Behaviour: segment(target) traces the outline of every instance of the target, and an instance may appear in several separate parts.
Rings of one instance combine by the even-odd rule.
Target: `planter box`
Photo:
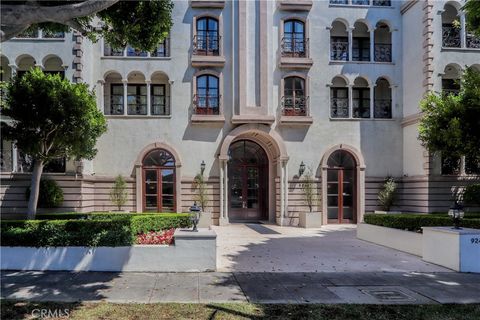
[[[322,216],[321,212],[300,212],[299,215],[299,221],[298,225],[299,227],[308,228],[318,228],[322,226]]]
[[[454,229],[451,227],[423,227],[423,260],[430,262],[461,272],[473,272],[480,273],[480,230],[467,228],[459,229]]]
[[[175,245],[169,246],[147,245],[137,245],[126,247],[43,247],[39,248],[29,247],[1,247],[1,270],[53,270],[76,271],[109,271],[118,272],[123,271],[146,272],[191,272],[216,271],[216,233],[212,230],[200,229],[198,233],[187,230],[177,230],[174,235]]]
[[[357,238],[402,251],[419,256],[422,256],[422,234],[418,233],[391,228],[367,224],[365,223],[361,223],[357,225]]]

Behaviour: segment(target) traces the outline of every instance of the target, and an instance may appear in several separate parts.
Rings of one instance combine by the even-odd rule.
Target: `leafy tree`
[[[200,173],[195,176],[193,183],[197,191],[197,192],[195,196],[195,201],[198,201],[203,212],[204,212],[206,207],[209,200],[209,197],[207,193],[207,185],[204,176]]]
[[[114,185],[111,190],[110,193],[110,199],[111,201],[118,209],[120,211],[122,206],[126,203],[128,198],[128,194],[126,190],[126,182],[124,178],[120,175],[118,175],[115,180]]]
[[[313,212],[313,207],[318,201],[318,199],[316,191],[316,184],[311,170],[307,169],[303,176],[303,180],[301,184],[301,188],[303,192],[303,197],[306,204],[309,208],[309,212]]]
[[[466,12],[467,24],[469,30],[473,32],[477,35],[480,36],[480,1],[478,0],[468,0],[464,6],[463,8]]]
[[[95,42],[99,37],[103,37],[115,48],[125,47],[128,43],[139,50],[152,51],[161,43],[168,34],[172,25],[171,14],[174,3],[170,0],[132,1],[106,0],[85,0],[49,1],[26,0],[22,1],[2,1],[0,9],[1,13],[1,42],[6,41],[30,28],[40,28],[52,32],[67,31],[71,28],[80,32]],[[100,23],[95,23],[94,18],[100,19]]]
[[[51,160],[62,157],[92,159],[96,153],[95,145],[97,140],[107,129],[106,121],[102,113],[98,110],[94,93],[88,89],[87,84],[75,84],[63,79],[58,75],[45,74],[38,68],[34,68],[21,77],[16,77],[8,84],[4,103],[2,107],[2,115],[9,117],[13,121],[2,123],[2,133],[5,138],[15,142],[19,149],[33,158],[34,162],[31,183],[31,191],[28,204],[28,218],[35,218],[39,194],[39,188],[40,180],[44,166]]]
[[[419,130],[419,138],[423,145],[431,152],[438,152],[446,154],[453,157],[467,156],[471,158],[480,160],[480,73],[469,66],[462,75],[461,84],[459,95],[430,93],[421,103],[421,110],[424,115],[420,121]]]

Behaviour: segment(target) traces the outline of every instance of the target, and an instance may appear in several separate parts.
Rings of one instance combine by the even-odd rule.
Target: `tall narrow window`
[[[111,87],[111,91],[110,108],[104,113],[111,115],[123,115],[124,113],[124,89],[123,84],[112,84]]]
[[[283,111],[283,115],[288,116],[303,116],[307,115],[307,108],[305,90],[305,80],[302,78],[293,76],[285,78],[284,83]]]
[[[349,101],[348,90],[347,85],[344,79],[340,77],[335,77],[332,82],[332,85],[330,90],[331,98],[331,118],[349,118]]]
[[[167,104],[166,89],[165,85],[163,84],[159,84],[161,85],[152,85],[151,88],[151,114],[154,115],[169,115],[170,111]]]
[[[332,23],[332,27],[330,31],[330,59],[333,61],[349,61],[349,47],[348,34],[346,25],[339,21],[335,21]]]
[[[385,78],[380,78],[376,81],[376,85],[374,89],[374,118],[392,118],[392,95],[391,91],[390,84]]]
[[[282,46],[282,55],[289,57],[306,57],[306,45],[304,22],[297,20],[289,20],[284,22],[284,36]]]
[[[374,34],[374,60],[377,62],[392,62],[392,51],[391,36],[391,32],[389,28],[385,23],[379,22],[376,27]]]
[[[353,34],[352,55],[352,61],[370,61],[370,35],[367,27],[364,23],[360,22],[356,22],[354,26]]]
[[[458,15],[458,12],[456,8],[450,4],[446,4],[442,13],[441,20],[442,18],[442,47],[461,47],[461,32],[460,26],[459,28],[460,23]]]
[[[147,115],[147,90],[146,85],[134,84],[128,84],[127,89],[128,114],[129,115]]]
[[[201,114],[218,115],[220,105],[219,101],[220,97],[219,88],[219,78],[213,75],[204,75],[197,77],[197,84],[196,82],[197,92],[195,98],[195,114]]]
[[[194,41],[194,54],[203,55],[210,55],[219,56],[219,48],[220,42],[218,20],[214,18],[208,17],[197,19],[196,28],[196,35]]]

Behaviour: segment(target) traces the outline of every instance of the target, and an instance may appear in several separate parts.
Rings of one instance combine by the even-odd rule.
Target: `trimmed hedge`
[[[90,247],[103,246],[129,246],[135,244],[136,239],[138,234],[150,231],[159,231],[174,228],[181,228],[190,227],[191,223],[190,218],[188,214],[169,214],[131,215],[127,217],[123,216],[117,216],[113,218],[109,218],[105,215],[100,216],[95,215],[95,219],[87,218],[81,219],[59,220],[10,220],[1,221],[1,246],[24,246],[28,247],[61,246],[86,246]]]
[[[453,226],[452,218],[446,215],[434,214],[365,214],[364,219],[365,223],[375,225],[398,229],[418,232],[422,230],[421,227],[444,226]],[[461,227],[480,229],[480,219],[476,218],[469,218],[461,220]]]

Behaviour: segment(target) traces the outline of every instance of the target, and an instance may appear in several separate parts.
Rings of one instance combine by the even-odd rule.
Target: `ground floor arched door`
[[[172,154],[166,150],[162,149],[156,149],[149,152],[144,158],[142,163],[143,185],[143,212],[176,212],[176,173],[175,160]]]
[[[258,144],[250,140],[240,140],[231,144],[229,150],[228,174],[229,218],[230,221],[255,221],[268,219],[268,158],[263,148]]]
[[[357,210],[356,205],[357,190],[356,185],[356,164],[354,159],[351,154],[343,150],[339,150],[332,153],[328,160],[327,179],[327,213],[328,223],[356,223]]]

